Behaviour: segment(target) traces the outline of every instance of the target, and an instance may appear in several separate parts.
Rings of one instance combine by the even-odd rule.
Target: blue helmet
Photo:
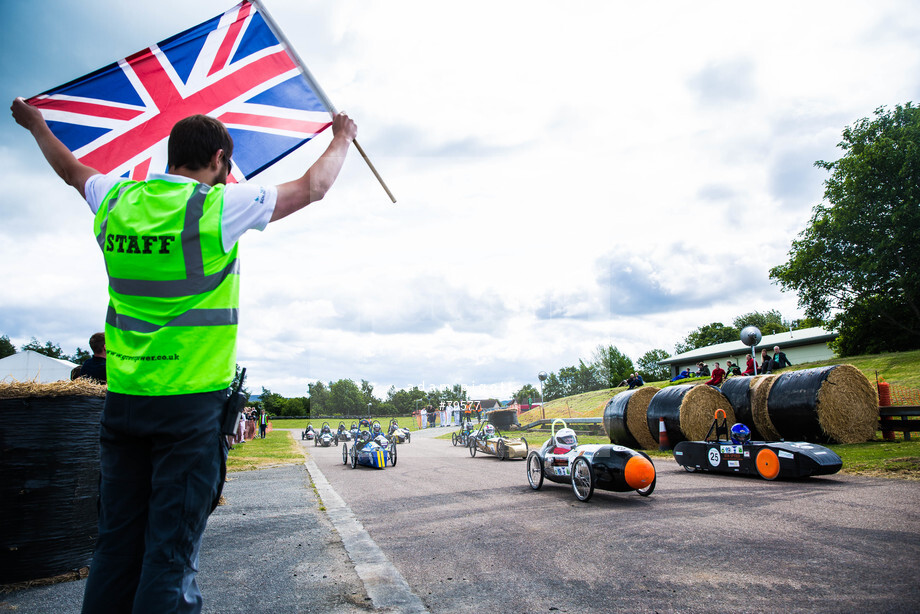
[[[751,434],[750,429],[745,425],[741,423],[736,423],[730,428],[732,442],[736,444],[742,444],[746,443],[750,440]]]

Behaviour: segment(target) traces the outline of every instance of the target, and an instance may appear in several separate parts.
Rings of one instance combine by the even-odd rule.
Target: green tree
[[[21,351],[30,350],[50,357],[59,359],[63,358],[63,354],[59,345],[48,341],[43,345],[40,344],[35,337],[32,337],[29,343],[25,345],[21,348]]]
[[[645,382],[668,380],[670,372],[667,365],[659,365],[660,361],[667,359],[670,355],[668,352],[662,349],[653,349],[645,353],[638,361],[638,371]]]
[[[897,351],[920,348],[920,230],[920,109],[909,102],[888,111],[883,107],[876,109],[874,119],[864,118],[843,130],[843,140],[837,145],[846,153],[835,162],[818,161],[814,164],[831,174],[825,182],[824,202],[815,206],[808,225],[793,243],[786,263],[770,270],[770,278],[785,291],[794,291],[808,318],[825,319],[839,333],[835,348],[842,356],[871,351]]]
[[[329,389],[320,381],[308,385],[308,395],[310,399],[310,407],[312,412],[318,415],[323,415],[330,413],[329,406]]]
[[[77,364],[81,364],[90,358],[92,355],[90,352],[79,347],[77,347],[75,353],[70,356],[63,356],[64,359]]]
[[[280,395],[275,393],[263,386],[260,398],[261,407],[269,414],[274,415],[283,415],[284,405],[284,398]]]
[[[520,404],[527,404],[533,402],[538,402],[540,399],[540,392],[533,385],[528,383],[523,386],[520,390],[513,394],[514,401]]]
[[[674,353],[679,354],[699,348],[717,344],[739,340],[740,336],[740,330],[731,326],[726,326],[719,322],[713,322],[713,323],[703,326],[692,332],[686,337],[683,343],[676,344]]]
[[[3,358],[12,355],[16,353],[16,348],[12,343],[7,335],[2,335],[4,336],[0,336],[0,358]]]
[[[329,385],[329,401],[331,413],[349,416],[365,416],[368,412],[368,406],[364,400],[364,396],[361,389],[350,379],[341,379]]]
[[[544,382],[543,387],[544,400],[548,401],[566,396],[565,387],[560,377],[555,373],[550,373]]]
[[[735,328],[739,331],[739,338],[742,329],[748,326],[754,326],[758,328],[763,335],[768,335],[786,331],[790,328],[789,324],[783,322],[781,314],[777,310],[772,310],[766,313],[754,312],[740,316],[734,319],[733,323]]]
[[[601,388],[614,388],[622,381],[628,378],[635,370],[632,360],[612,345],[608,346],[598,345],[594,353],[592,366],[595,374],[595,380]]]

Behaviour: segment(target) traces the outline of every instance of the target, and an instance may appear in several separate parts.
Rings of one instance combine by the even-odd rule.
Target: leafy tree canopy
[[[793,243],[786,263],[770,270],[770,278],[784,289],[794,291],[809,318],[824,319],[839,333],[836,350],[843,356],[869,351],[897,351],[920,348],[920,167],[920,109],[909,102],[892,110],[877,108],[874,119],[864,118],[843,130],[843,139],[838,145],[844,152],[843,157],[833,162],[819,161],[815,165],[831,173],[825,184],[825,201],[815,206],[809,224]]]
[[[16,353],[16,348],[11,342],[7,335],[2,335],[4,336],[0,336],[0,358],[3,358],[12,355]]]
[[[612,345],[608,346],[598,345],[594,352],[592,365],[594,370],[596,383],[600,385],[595,389],[616,387],[624,380],[628,378],[635,370],[632,360]]]
[[[659,381],[669,379],[670,373],[668,366],[659,364],[660,361],[667,359],[670,355],[665,349],[654,349],[647,352],[637,361],[638,371],[644,381]]]

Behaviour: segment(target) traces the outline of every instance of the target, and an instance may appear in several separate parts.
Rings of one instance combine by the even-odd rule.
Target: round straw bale
[[[757,378],[745,377],[733,377],[726,380],[720,388],[722,393],[728,400],[734,411],[735,421],[742,423],[751,430],[751,440],[761,440],[764,438],[755,425],[752,414],[751,399],[751,387]]]
[[[716,411],[720,409],[725,411],[727,423],[730,427],[735,421],[735,415],[732,407],[727,398],[716,387],[700,384],[692,387],[690,391],[685,394],[680,405],[680,427],[685,437],[689,440],[696,441],[704,439],[712,426]]]
[[[771,419],[779,432],[786,438],[822,443],[857,443],[872,439],[878,427],[878,395],[876,389],[859,369],[851,365],[842,364],[780,374],[769,395],[768,410]]]
[[[606,405],[603,414],[603,427],[611,443],[628,447],[635,448],[638,444],[628,431],[626,424],[626,418],[628,407],[628,400],[636,390],[629,390],[620,393],[611,398]]]
[[[107,387],[89,378],[79,378],[75,380],[65,380],[47,383],[42,383],[35,380],[23,381],[0,382],[0,398],[24,398],[70,396],[88,396],[105,397]]]
[[[764,441],[776,441],[782,438],[770,418],[767,405],[769,394],[774,382],[778,376],[774,375],[760,375],[752,377],[751,388],[751,412],[754,425],[761,435]]]
[[[660,389],[653,386],[644,386],[634,390],[628,401],[626,416],[627,429],[642,449],[657,449],[657,441],[649,430],[647,419],[647,412],[649,404],[652,399]]]

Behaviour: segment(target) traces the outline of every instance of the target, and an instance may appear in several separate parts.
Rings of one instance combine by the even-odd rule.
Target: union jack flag
[[[166,172],[167,136],[177,120],[198,113],[215,117],[226,125],[234,141],[232,181],[248,179],[296,149],[331,125],[331,113],[253,3],[246,0],[223,14],[85,76],[27,100],[41,111],[52,132],[85,164],[105,174],[114,173],[142,181],[149,172]]]

